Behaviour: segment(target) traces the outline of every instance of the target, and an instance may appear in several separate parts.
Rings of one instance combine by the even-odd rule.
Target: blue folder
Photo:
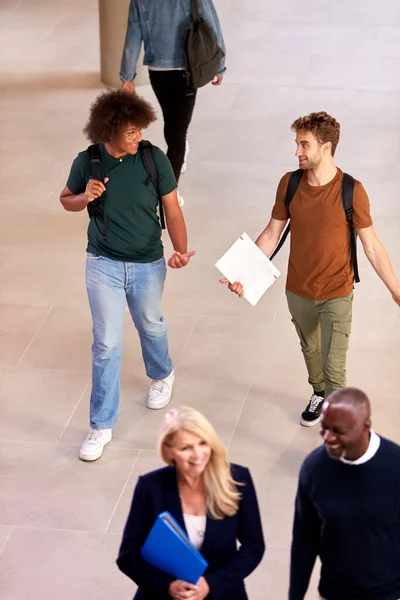
[[[167,512],[163,512],[157,518],[141,550],[141,554],[144,559],[153,566],[173,575],[177,579],[185,581],[189,583],[196,584],[198,580],[203,574],[206,569],[208,564],[196,547],[192,544],[183,530],[171,515]]]

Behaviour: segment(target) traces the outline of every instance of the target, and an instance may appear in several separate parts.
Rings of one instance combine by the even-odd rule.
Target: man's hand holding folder
[[[272,263],[263,252],[250,238],[246,233],[243,233],[221,258],[215,265],[224,277],[220,279],[220,283],[228,284],[229,289],[240,297],[244,297],[252,306],[255,306],[266,291],[276,280],[280,276],[280,272]]]

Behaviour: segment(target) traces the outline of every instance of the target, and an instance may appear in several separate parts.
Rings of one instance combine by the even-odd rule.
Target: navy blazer
[[[207,516],[206,529],[201,552],[209,565],[204,575],[210,588],[210,594],[206,597],[211,600],[246,600],[247,596],[243,580],[254,570],[261,561],[265,548],[258,505],[254,487],[248,468],[231,464],[231,472],[234,480],[244,484],[238,488],[242,495],[238,511],[234,516],[217,520]],[[176,578],[148,564],[140,555],[141,549],[158,515],[168,510],[186,532],[180,498],[175,467],[169,466],[139,477],[135,490],[131,508],[125,528],[117,562],[119,568],[139,586],[134,600],[171,600],[169,593],[169,584]],[[241,544],[237,550],[237,540]]]

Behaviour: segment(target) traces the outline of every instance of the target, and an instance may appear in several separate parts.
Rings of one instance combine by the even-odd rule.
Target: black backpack
[[[354,278],[356,283],[360,282],[357,259],[357,252],[356,241],[357,243],[356,231],[353,225],[353,195],[355,182],[354,178],[346,173],[343,173],[342,190],[342,201],[343,207],[349,228],[351,255],[351,259],[354,272]],[[285,198],[285,204],[289,210],[289,206],[296,192],[304,172],[301,168],[293,172],[289,180]],[[290,220],[276,248],[270,257],[270,261],[275,257],[283,245],[290,231]],[[289,216],[290,219],[290,211]]]
[[[220,66],[224,53],[218,44],[215,33],[211,26],[200,16],[198,0],[191,0],[191,23],[186,33],[185,46],[186,68],[186,74],[188,85],[193,88],[197,89],[211,82],[220,70]]]
[[[139,151],[148,177],[145,183],[148,185],[152,183],[157,193],[161,228],[165,230],[165,219],[161,196],[160,197],[158,186],[158,174],[157,167],[155,162],[152,144],[146,140],[142,140],[139,144]],[[105,241],[107,238],[108,224],[108,220],[106,208],[106,192],[104,192],[101,197],[94,200],[87,205],[88,214],[90,218],[103,217],[103,224],[101,232],[101,236]],[[93,178],[99,181],[104,181],[104,175],[101,163],[101,156],[99,144],[93,144],[87,148],[87,151],[90,163]]]

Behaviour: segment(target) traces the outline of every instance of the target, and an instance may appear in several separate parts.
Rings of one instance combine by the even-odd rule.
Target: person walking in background
[[[138,331],[147,375],[152,379],[147,401],[148,408],[157,409],[165,407],[171,399],[174,372],[168,349],[167,329],[161,310],[161,303],[166,271],[158,212],[159,198],[143,163],[142,130],[155,120],[155,112],[152,106],[140,97],[119,90],[106,92],[100,95],[91,107],[90,116],[84,132],[93,144],[98,145],[99,159],[104,177],[103,181],[93,178],[88,151],[80,152],[72,165],[69,177],[59,199],[67,211],[77,212],[91,207],[88,234],[86,273],[86,283],[93,324],[92,369],[92,388],[90,402],[90,430],[80,450],[80,459],[93,462],[100,457],[106,444],[110,442],[117,419],[120,399],[120,371],[124,310],[127,301],[132,319]],[[194,252],[187,252],[187,234],[184,219],[178,203],[177,184],[168,159],[160,149],[153,146],[153,155],[158,174],[158,188],[165,214],[168,231],[175,251],[168,261],[169,267],[178,268],[186,266]]]
[[[243,600],[247,599],[243,580],[260,564],[265,548],[257,498],[249,470],[242,466],[228,463],[225,448],[209,421],[200,413],[192,408],[182,407],[167,412],[158,445],[162,459],[168,466],[139,477],[125,529],[117,563],[120,569],[139,586],[134,600],[162,600],[186,598],[196,600],[207,598]],[[200,550],[209,566],[196,585],[180,581],[150,565],[141,556],[140,551],[158,515],[167,510],[186,532],[194,545]]]
[[[187,84],[186,72],[185,39],[191,21],[191,0],[164,0],[160,3],[152,0],[131,0],[130,5],[126,36],[121,65],[120,75],[123,89],[134,93],[137,63],[143,41],[144,47],[144,64],[148,66],[151,85],[158,100],[164,117],[164,134],[168,149],[167,154],[172,166],[176,180],[179,182],[180,174],[185,172],[187,167],[187,155],[189,148],[186,139],[196,100],[197,90]],[[212,0],[198,0],[199,14],[213,30],[218,44],[225,54],[225,47],[218,16]],[[218,86],[222,83],[225,66],[225,57],[223,57],[213,85]],[[183,198],[179,196],[180,206],[184,204]]]
[[[370,402],[365,393],[352,387],[334,391],[323,404],[321,431],[324,444],[307,456],[301,468],[296,501],[291,556],[289,600],[304,600],[316,557],[320,557],[322,565],[319,587],[320,596],[326,600],[398,600],[400,596],[400,446],[378,435],[371,428]]]
[[[267,257],[271,256],[290,216],[291,239],[286,289],[287,302],[300,342],[308,373],[308,380],[313,389],[309,403],[301,416],[300,423],[304,426],[313,426],[319,422],[324,399],[334,390],[346,386],[346,358],[351,330],[354,274],[351,250],[351,238],[352,234],[343,205],[342,190],[344,174],[334,163],[334,156],[340,135],[340,124],[324,111],[297,118],[292,125],[296,138],[296,156],[299,161],[299,171],[285,174],[279,184],[270,222],[255,242]],[[361,182],[355,180],[351,216],[352,226],[358,234],[369,262],[387,287],[396,303],[400,305],[400,285],[395,276],[387,253],[374,230],[370,213],[369,200]],[[290,212],[286,200],[290,184],[298,173],[297,187],[290,203]],[[228,286],[231,291],[243,297],[243,286],[239,281]],[[227,280],[222,278],[221,283],[228,284]]]

